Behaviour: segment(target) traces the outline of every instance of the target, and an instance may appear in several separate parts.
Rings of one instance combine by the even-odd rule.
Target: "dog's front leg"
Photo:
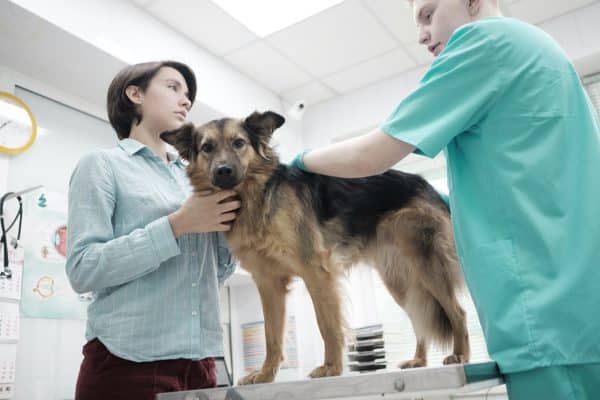
[[[272,382],[277,374],[280,364],[283,360],[283,352],[286,306],[286,300],[287,286],[289,282],[289,278],[285,277],[260,276],[256,273],[253,277],[258,289],[260,295],[262,306],[265,326],[266,348],[266,356],[262,368],[247,375],[239,380],[238,384],[242,385]]]
[[[337,280],[335,276],[324,270],[319,267],[315,273],[304,276],[304,280],[313,302],[318,324],[324,343],[325,352],[323,365],[314,369],[309,375],[312,378],[341,375],[343,367],[344,328],[346,324],[342,315],[341,308],[341,302]]]

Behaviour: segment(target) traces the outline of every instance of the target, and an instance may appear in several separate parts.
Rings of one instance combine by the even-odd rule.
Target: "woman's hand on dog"
[[[226,231],[230,231],[233,220],[237,217],[236,211],[241,207],[241,202],[236,199],[236,192],[229,190],[216,192],[206,191],[193,193],[182,205],[178,210],[168,216],[175,238],[187,233],[200,233]]]

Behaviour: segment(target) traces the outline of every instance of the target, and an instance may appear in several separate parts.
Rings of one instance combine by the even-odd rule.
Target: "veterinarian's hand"
[[[175,238],[187,233],[200,233],[230,230],[232,221],[236,218],[236,212],[241,206],[240,201],[235,199],[236,192],[229,190],[214,192],[198,192],[191,195],[182,205],[178,210],[168,216]]]

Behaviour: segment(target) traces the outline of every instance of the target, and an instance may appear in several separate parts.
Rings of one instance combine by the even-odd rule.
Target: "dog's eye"
[[[201,151],[205,153],[209,153],[213,151],[214,149],[214,145],[210,143],[206,143],[201,146]]]
[[[247,142],[243,139],[236,139],[235,141],[234,139],[233,146],[237,149],[241,149],[246,143]]]

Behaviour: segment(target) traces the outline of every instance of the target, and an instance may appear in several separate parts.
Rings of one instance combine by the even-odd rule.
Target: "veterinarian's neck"
[[[145,145],[156,155],[166,162],[168,161],[167,154],[167,145],[160,137],[160,132],[152,132],[147,129],[141,125],[132,127],[129,137]]]

